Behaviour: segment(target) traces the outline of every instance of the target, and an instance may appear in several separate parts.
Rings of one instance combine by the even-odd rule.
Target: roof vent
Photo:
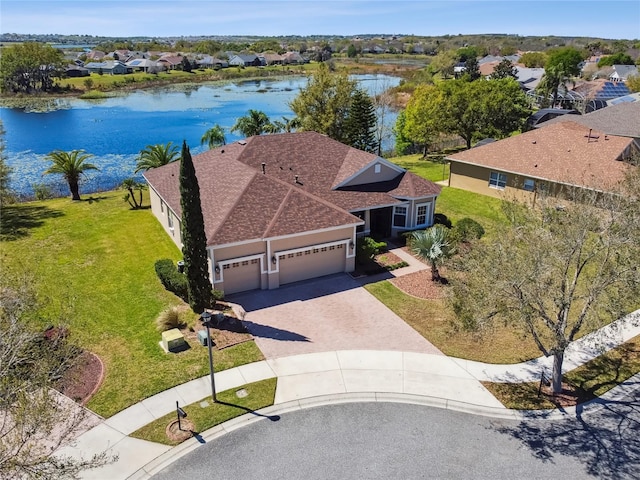
[[[592,134],[592,129],[589,129],[589,132],[587,136],[586,136],[588,140],[589,143],[592,139],[595,140],[599,139],[599,135]]]
[[[246,145],[246,141],[244,140],[240,140],[239,139],[238,144],[242,145]]]
[[[299,176],[297,175],[294,176],[295,182],[297,185],[299,182]]]
[[[262,173],[265,174],[266,174],[266,164],[267,163],[263,162],[261,164],[262,169]]]
[[[535,139],[534,141],[533,139],[532,144],[536,144],[537,143]]]

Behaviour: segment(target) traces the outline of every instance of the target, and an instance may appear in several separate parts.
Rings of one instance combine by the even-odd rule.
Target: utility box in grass
[[[185,345],[185,339],[183,335],[179,329],[175,328],[162,332],[162,345],[165,351],[169,352],[172,351],[181,350]]]

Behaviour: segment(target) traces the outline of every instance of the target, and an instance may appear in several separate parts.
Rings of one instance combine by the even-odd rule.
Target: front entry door
[[[371,236],[376,239],[383,239],[391,237],[391,233],[392,215],[393,207],[387,207],[370,210],[370,225]]]

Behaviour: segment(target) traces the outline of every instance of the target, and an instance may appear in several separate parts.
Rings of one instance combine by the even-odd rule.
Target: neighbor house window
[[[393,214],[393,227],[406,227],[407,206],[395,206]]]
[[[535,181],[531,179],[525,179],[524,181],[523,188],[524,190],[529,191],[534,191],[535,187]]]
[[[424,204],[418,204],[416,210],[416,226],[422,226],[426,225],[429,219],[428,217],[430,204],[426,203]]]
[[[507,178],[506,174],[501,173],[497,172],[491,172],[490,174],[489,187],[497,189],[504,190],[506,186]]]

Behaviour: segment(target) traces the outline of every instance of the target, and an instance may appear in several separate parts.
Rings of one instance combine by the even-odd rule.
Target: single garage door
[[[315,247],[293,253],[279,254],[279,282],[281,285],[345,271],[346,253],[344,244],[335,245],[320,247]]]
[[[246,260],[230,263],[223,265],[223,289],[225,294],[229,294],[261,288],[260,275],[260,263],[259,259]]]

